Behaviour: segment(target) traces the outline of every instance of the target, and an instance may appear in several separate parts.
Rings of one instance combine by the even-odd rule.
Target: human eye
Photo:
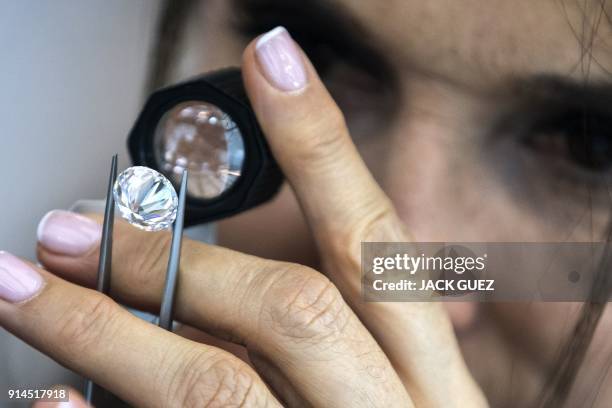
[[[563,110],[532,124],[528,130],[522,137],[522,142],[534,151],[546,158],[563,161],[569,166],[575,167],[576,171],[590,173],[594,176],[608,172],[612,167],[612,116],[605,112],[599,112],[583,107],[574,107]]]
[[[569,199],[577,199],[585,193],[595,198],[605,198],[605,205],[609,204],[608,187],[612,173],[612,92],[612,88],[606,85],[584,85],[569,83],[565,80],[546,78],[541,78],[523,95],[519,97],[507,114],[502,116],[497,132],[510,136],[513,144],[504,143],[509,152],[515,149],[518,154],[517,164],[532,182],[538,182],[540,191],[547,185],[550,193],[565,194],[569,191],[576,194],[571,195]]]

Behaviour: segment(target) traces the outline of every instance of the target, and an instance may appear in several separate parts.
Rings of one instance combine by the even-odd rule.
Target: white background
[[[52,208],[66,208],[79,198],[103,198],[111,155],[117,151],[121,156],[121,168],[128,163],[125,145],[126,136],[142,103],[145,72],[157,15],[158,0],[115,0],[93,1],[69,0],[0,0],[0,228],[0,249],[34,260],[36,226],[41,216]],[[37,386],[65,382],[67,374],[49,359],[34,351],[0,328],[0,406],[6,406],[6,388],[10,386]]]

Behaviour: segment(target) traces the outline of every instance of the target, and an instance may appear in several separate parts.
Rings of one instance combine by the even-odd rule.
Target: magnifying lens
[[[239,68],[226,68],[157,91],[150,96],[128,137],[128,147],[134,165],[150,167],[165,175],[177,187],[185,169],[189,172],[185,221],[186,226],[209,222],[241,212],[267,201],[275,195],[283,181],[283,176],[272,155],[260,129],[245,92]]]

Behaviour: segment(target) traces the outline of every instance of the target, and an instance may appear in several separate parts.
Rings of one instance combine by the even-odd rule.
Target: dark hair
[[[572,332],[561,347],[559,356],[552,368],[547,381],[540,395],[537,406],[543,408],[554,408],[564,406],[591,344],[597,327],[612,293],[612,279],[610,275],[612,263],[612,255],[610,245],[612,238],[612,209],[607,227],[604,234],[605,242],[605,250],[597,266],[598,270],[592,285],[589,300],[582,305],[579,317],[574,326]],[[595,64],[603,68],[594,55],[592,49],[601,23],[612,26],[612,18],[606,9],[608,0],[592,0],[584,2],[582,6],[583,18],[580,27],[574,27],[566,12],[564,2],[559,2],[567,21],[580,45],[581,50],[580,71],[585,85],[589,80],[591,65]],[[587,112],[583,112],[583,117],[588,117]]]
[[[163,0],[161,7],[161,12],[158,20],[155,34],[154,45],[151,51],[150,60],[145,89],[146,95],[159,88],[167,84],[172,64],[176,59],[177,45],[181,40],[188,17],[193,10],[196,0]]]
[[[595,277],[591,290],[589,300],[582,305],[580,315],[570,335],[562,346],[559,357],[553,366],[547,382],[540,395],[538,406],[542,408],[561,407],[566,401],[594,336],[595,331],[607,304],[607,300],[612,292],[612,278],[609,272],[612,265],[612,255],[610,245],[612,237],[612,222],[609,222],[605,236],[606,246],[598,267],[598,271]]]

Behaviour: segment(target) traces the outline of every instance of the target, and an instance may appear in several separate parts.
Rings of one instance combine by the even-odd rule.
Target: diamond
[[[175,220],[176,216],[178,201],[177,195],[170,181],[157,171],[144,166],[135,166],[127,169],[119,175],[114,185],[113,192],[114,199],[121,216],[134,226],[147,231],[157,231],[169,228]]]

